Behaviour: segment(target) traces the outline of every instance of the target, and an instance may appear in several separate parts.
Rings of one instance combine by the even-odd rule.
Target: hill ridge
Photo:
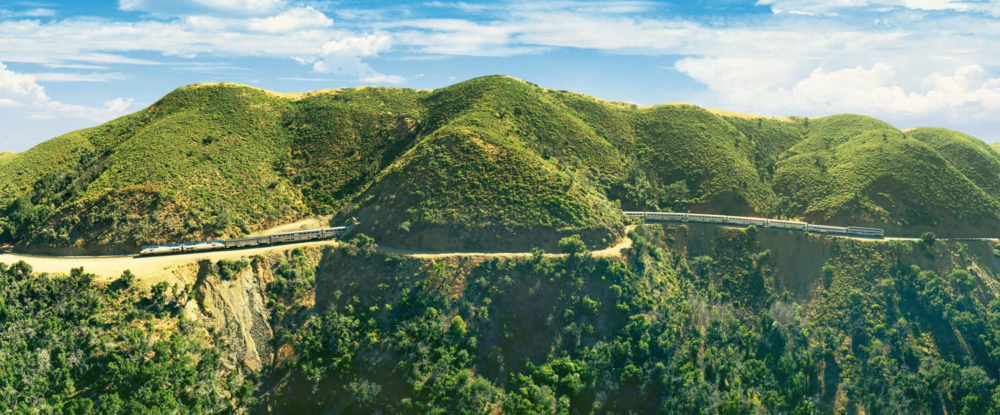
[[[147,108],[99,126],[62,135],[22,153],[0,156],[0,240],[30,251],[129,251],[134,245],[241,235],[315,214],[332,215],[338,222],[358,217],[360,232],[407,241],[402,248],[431,249],[465,246],[471,249],[498,249],[530,242],[553,250],[560,238],[581,232],[589,246],[606,246],[625,231],[616,210],[670,210],[801,219],[830,224],[877,225],[891,231],[979,236],[1000,231],[1000,185],[990,171],[1000,171],[1000,158],[982,142],[956,133],[940,133],[963,152],[931,141],[917,129],[905,132],[871,117],[843,114],[817,118],[756,116],[679,103],[643,107],[540,86],[509,76],[491,74],[432,90],[380,87],[345,88],[286,94],[237,83],[203,83],[179,87]]]

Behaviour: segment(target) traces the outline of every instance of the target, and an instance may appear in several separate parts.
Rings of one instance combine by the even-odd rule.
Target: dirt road
[[[385,246],[379,246],[378,251],[389,254],[402,255],[417,258],[429,259],[455,257],[500,257],[511,258],[532,256],[534,252],[475,252],[453,251],[423,251],[389,247]],[[614,246],[600,250],[592,251],[593,256],[598,257],[612,257],[621,255],[621,251],[632,246],[632,240],[626,236]],[[545,257],[559,257],[566,256],[566,254],[550,253],[546,253]],[[635,225],[631,225],[626,228],[626,234],[635,229]]]
[[[244,249],[227,250],[163,256],[142,257],[124,256],[80,257],[59,257],[39,256],[11,253],[0,254],[0,262],[10,264],[20,261],[30,264],[36,272],[55,273],[69,273],[72,268],[83,267],[85,271],[97,275],[100,280],[115,280],[126,270],[130,270],[138,276],[145,278],[163,274],[168,274],[175,268],[207,259],[214,261],[222,259],[237,259],[271,252],[291,250],[298,247],[330,245],[334,246],[338,243],[333,240],[323,240]]]
[[[36,272],[53,273],[69,273],[73,268],[82,267],[88,272],[98,275],[99,279],[109,281],[116,279],[127,269],[144,279],[156,280],[171,273],[174,269],[204,260],[237,259],[272,252],[288,251],[298,247],[317,246],[336,246],[338,242],[333,240],[287,244],[246,249],[226,250],[164,256],[138,257],[134,256],[91,256],[69,257],[38,256],[12,253],[0,253],[0,262],[10,264],[20,261],[30,264]],[[379,246],[378,252],[428,259],[451,257],[474,257],[478,256],[505,257],[518,257],[531,256],[532,252],[440,252],[418,251]],[[626,237],[614,246],[593,252],[593,256],[602,257],[619,256],[622,250],[631,247],[632,240]],[[322,222],[315,219],[309,219],[275,229],[271,231],[284,231],[307,229]],[[550,257],[564,256],[566,254],[545,254]],[[634,225],[626,229],[631,232]]]

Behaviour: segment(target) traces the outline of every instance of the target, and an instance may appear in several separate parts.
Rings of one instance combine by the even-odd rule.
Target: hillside
[[[644,107],[605,101],[572,92],[550,90],[509,77],[491,75],[432,91],[370,87],[285,95],[237,84],[203,84],[179,88],[147,108],[105,124],[59,136],[22,153],[0,155],[0,241],[30,252],[77,253],[133,252],[138,245],[239,236],[312,215],[333,213],[336,225],[357,220],[357,230],[402,248],[499,250],[537,246],[552,250],[560,238],[578,233],[590,247],[608,246],[623,235],[623,224],[618,209],[668,210],[799,218],[822,223],[878,226],[907,237],[931,230],[941,235],[1000,235],[1000,156],[976,139],[948,130],[919,129],[904,133],[878,120],[845,114],[818,119],[761,117],[679,104]]]
[[[812,120],[804,139],[784,153],[775,170],[775,190],[786,195],[809,222],[852,223],[879,225],[897,234],[915,235],[926,230],[941,231],[944,227],[957,234],[995,234],[1000,227],[997,199],[964,174],[975,172],[967,166],[977,163],[966,154],[961,154],[926,143],[872,118],[848,115],[840,115]],[[988,188],[995,188],[996,178],[975,176]],[[996,160],[987,160],[996,167],[1000,167]]]
[[[608,413],[878,413],[885,407],[905,413],[987,413],[1000,407],[997,296],[1000,273],[991,242],[864,241],[788,232],[704,227],[641,225],[630,235],[635,243],[621,257],[596,258],[586,253],[563,257],[417,259],[379,254],[361,237],[339,246],[305,248],[215,263],[207,260],[174,269],[171,279],[153,284],[127,273],[105,286],[81,269],[68,276],[39,275],[24,264],[0,265],[0,340],[9,345],[1,356],[0,411],[171,413]]]

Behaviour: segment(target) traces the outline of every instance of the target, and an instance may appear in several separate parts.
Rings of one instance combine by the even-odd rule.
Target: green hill
[[[998,202],[967,177],[953,164],[933,147],[873,118],[849,115],[839,115],[811,121],[805,138],[786,152],[777,166],[775,176],[775,190],[786,195],[808,221],[819,222],[869,224],[885,227],[898,234],[917,234],[926,230],[956,233],[996,232],[998,224]]]
[[[131,252],[137,245],[237,236],[314,214],[334,214],[336,224],[358,218],[358,231],[374,235],[386,244],[419,249],[503,249],[541,246],[552,250],[560,237],[579,233],[590,246],[605,246],[622,235],[621,209],[668,210],[799,218],[825,223],[880,226],[895,234],[996,235],[1000,224],[1000,155],[974,138],[946,130],[919,129],[906,133],[875,119],[847,114],[817,119],[751,116],[678,103],[646,107],[600,100],[573,92],[549,90],[508,76],[488,76],[432,91],[391,88],[358,88],[285,95],[236,84],[206,84],[181,87],[145,109],[99,126],[59,136],[23,153],[0,155],[0,242],[14,243],[19,249],[38,252]]]
[[[989,145],[973,137],[954,131],[941,128],[932,128],[926,127],[907,131],[908,134],[936,150],[969,179],[984,191],[994,198],[1000,198],[1000,154]]]

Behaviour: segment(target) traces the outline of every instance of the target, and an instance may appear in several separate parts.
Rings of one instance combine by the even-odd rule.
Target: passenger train
[[[311,230],[291,232],[237,239],[196,242],[177,244],[144,246],[140,248],[140,256],[160,255],[237,248],[314,240],[327,239],[335,237],[339,238],[350,229],[347,225],[342,227],[324,228]]]
[[[749,217],[703,214],[659,212],[631,212],[625,211],[625,215],[632,218],[639,218],[650,221],[683,222],[731,224],[746,226],[754,225],[759,227],[763,227],[795,230],[822,233],[850,235],[883,238],[885,233],[882,229],[850,226],[846,227],[808,224],[804,222]]]

